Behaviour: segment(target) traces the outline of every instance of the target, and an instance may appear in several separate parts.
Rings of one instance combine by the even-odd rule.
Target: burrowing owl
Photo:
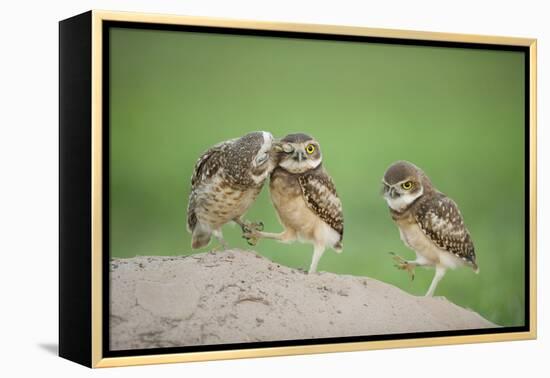
[[[390,166],[385,173],[383,179],[383,192],[392,218],[399,228],[401,238],[405,245],[416,252],[416,259],[412,261],[407,261],[396,255],[394,257],[400,269],[406,270],[414,277],[414,267],[419,266],[435,266],[435,274],[426,296],[432,296],[438,284],[448,268],[453,269],[460,266],[469,266],[478,272],[474,247],[470,234],[465,225],[461,214],[455,202],[436,189],[423,171],[411,163],[404,161],[398,161]]]
[[[241,218],[254,201],[260,192],[265,181],[275,166],[272,151],[273,136],[267,132],[252,132],[240,138],[234,139],[217,144],[205,152],[198,160],[195,166],[191,181],[191,189],[187,212],[187,230],[192,233],[192,248],[200,248],[208,245],[212,235],[216,237],[225,249],[227,246],[223,239],[221,227],[232,220],[238,224],[246,231],[255,225],[244,222]]]
[[[309,274],[315,272],[319,261],[326,247],[331,247],[337,252],[341,252],[343,247],[342,241],[344,228],[343,220],[342,205],[332,180],[323,167],[319,143],[310,136],[303,134],[290,134],[277,143],[275,149],[279,151],[277,159],[278,165],[271,174],[270,181],[270,195],[280,221],[284,227],[284,231],[280,233],[270,233],[253,230],[243,235],[253,242],[260,238],[270,238],[284,242],[288,242],[298,239],[311,242],[314,247],[312,260],[309,270]]]

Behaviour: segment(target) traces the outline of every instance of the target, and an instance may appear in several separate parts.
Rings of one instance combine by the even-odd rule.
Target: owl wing
[[[468,231],[464,224],[463,218],[455,202],[451,199],[440,193],[429,201],[421,203],[415,215],[416,221],[426,236],[435,244],[440,248],[453,254],[471,264],[477,269],[474,244]]]
[[[335,186],[331,178],[323,170],[321,173],[317,172],[301,175],[298,179],[302,192],[303,196],[308,207],[311,210],[333,229],[339,233],[341,242],[343,237],[344,227],[344,223],[342,207],[342,203],[337,194]]]
[[[197,220],[194,209],[196,205],[196,191],[199,186],[218,172],[221,166],[222,160],[222,153],[224,148],[230,141],[217,144],[209,149],[200,156],[195,165],[191,180],[191,188],[187,212],[187,226],[189,231],[194,230]]]
[[[191,180],[192,190],[203,182],[217,173],[221,166],[221,161],[220,156],[224,148],[229,142],[223,142],[212,147],[202,154],[196,162]]]

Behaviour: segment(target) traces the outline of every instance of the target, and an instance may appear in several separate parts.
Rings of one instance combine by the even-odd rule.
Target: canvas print
[[[176,348],[224,348],[375,339],[388,336],[403,337],[496,332],[526,325],[526,223],[525,54],[505,49],[372,41],[342,41],[294,36],[192,31],[116,26],[108,30],[108,223],[108,349],[115,352]]]

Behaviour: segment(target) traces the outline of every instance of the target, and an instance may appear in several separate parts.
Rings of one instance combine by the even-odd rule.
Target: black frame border
[[[87,366],[92,365],[92,309],[91,296],[92,288],[90,262],[92,254],[91,245],[92,195],[91,191],[92,179],[91,169],[92,159],[91,120],[92,82],[92,11],[59,22],[59,263],[59,334],[59,356]]]
[[[519,332],[527,332],[531,331],[530,296],[530,218],[530,182],[531,178],[530,137],[531,124],[530,119],[531,84],[530,75],[531,56],[529,46],[524,46],[413,39],[301,32],[279,31],[222,27],[181,25],[124,21],[103,21],[102,22],[102,109],[102,142],[103,146],[102,167],[103,177],[102,230],[103,234],[102,247],[103,252],[102,271],[102,316],[103,320],[102,339],[102,358],[218,351],[300,346],[408,339],[496,334]],[[122,350],[109,350],[110,338],[109,310],[110,306],[110,274],[109,270],[110,252],[109,216],[110,202],[110,127],[109,123],[110,107],[109,91],[110,77],[109,63],[110,59],[110,49],[109,30],[116,27],[121,28],[189,32],[251,36],[290,38],[403,45],[509,51],[522,52],[524,56],[524,65],[525,101],[524,108],[525,128],[524,132],[525,186],[525,291],[524,295],[525,303],[525,322],[524,326],[465,330],[425,332],[327,338],[322,338],[307,340],[286,340],[244,343],[142,349]]]

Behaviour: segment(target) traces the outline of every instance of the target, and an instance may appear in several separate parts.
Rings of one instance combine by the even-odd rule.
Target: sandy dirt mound
[[[465,329],[491,328],[496,326],[473,311],[462,308],[443,298],[430,298],[413,296],[393,286],[370,278],[335,274],[324,272],[308,275],[301,271],[276,264],[251,251],[231,250],[222,252],[198,254],[186,257],[139,257],[128,259],[112,259],[111,264],[111,276],[110,341],[112,350],[299,339]]]

